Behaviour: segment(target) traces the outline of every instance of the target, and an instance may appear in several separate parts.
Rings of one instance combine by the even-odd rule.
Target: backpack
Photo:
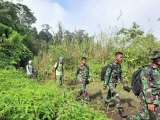
[[[142,85],[141,76],[140,75],[142,70],[146,67],[148,67],[149,71],[149,76],[152,76],[153,72],[153,70],[151,66],[150,65],[146,65],[141,67],[132,74],[131,84],[131,88],[133,92],[136,96],[139,96],[142,90]]]
[[[110,74],[110,76],[113,70],[113,67],[111,66],[110,65],[110,64],[102,68],[101,73],[101,81],[105,81],[105,77],[106,71],[109,67],[111,67],[111,71]],[[109,82],[109,81],[108,80],[108,82]]]
[[[55,71],[53,70],[55,70],[59,67],[59,62],[57,62],[57,64],[55,68],[55,69],[54,68],[53,66],[52,70],[54,73]],[[63,62],[62,64],[62,72],[63,70]]]

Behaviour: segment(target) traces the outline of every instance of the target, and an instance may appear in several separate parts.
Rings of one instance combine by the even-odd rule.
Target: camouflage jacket
[[[123,85],[127,82],[124,80],[123,72],[122,74],[121,64],[113,62],[114,63],[109,64],[109,66],[107,70],[106,71],[104,84],[106,85],[110,83],[118,83],[118,77],[120,79]]]
[[[74,79],[75,81],[77,78],[78,75],[80,79],[88,79],[90,72],[89,66],[87,65],[82,64],[78,65],[78,66],[75,72]]]
[[[151,103],[155,104],[159,104],[160,100],[160,72],[159,68],[151,65],[152,73],[151,75],[150,71],[151,72],[148,67],[146,67],[142,70],[141,74],[142,86],[142,91],[144,95],[146,102],[146,103],[150,104],[149,103],[153,104]]]

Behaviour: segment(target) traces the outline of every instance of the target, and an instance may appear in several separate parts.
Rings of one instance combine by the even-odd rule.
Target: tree
[[[135,38],[135,37],[143,35],[144,33],[140,28],[140,26],[136,23],[134,21],[132,27],[128,29],[124,28],[122,28],[118,31],[120,32],[117,32],[117,36],[118,35],[122,37],[125,37],[127,41],[129,41]]]
[[[43,31],[40,31],[38,35],[38,39],[46,41],[48,43],[53,41],[53,37],[51,33],[47,31],[41,30]]]
[[[58,26],[58,31],[59,32],[55,33],[54,38],[54,42],[57,44],[61,44],[63,40],[63,30],[62,25],[59,21]]]
[[[139,36],[143,36],[144,34],[144,33],[140,28],[140,26],[136,23],[134,21],[132,27],[128,29],[126,28],[121,28],[116,34],[115,39],[114,37],[115,41],[115,45],[120,48],[124,48],[133,42],[134,38],[138,37]]]
[[[18,3],[19,4],[15,4],[11,2],[1,2],[0,5],[0,23],[1,23],[8,26],[13,28],[15,30],[21,33],[25,33],[25,29],[30,28],[33,23],[35,23],[36,19],[30,9],[26,6]]]
[[[7,65],[14,65],[21,64],[21,66],[25,65],[25,61],[27,61],[27,60],[32,58],[33,56],[32,52],[26,47],[23,43],[25,36],[20,35],[18,32],[2,24],[0,24],[0,26],[1,30],[5,31],[6,30],[11,31],[9,32],[7,37],[4,35],[2,35],[2,37],[3,41],[1,41],[0,46],[0,66],[3,67]]]
[[[72,33],[68,30],[67,29],[64,33],[64,42],[68,45],[73,42],[73,39],[74,33]]]
[[[42,27],[42,31],[47,32],[45,33],[49,32],[50,29],[51,31],[52,27],[48,24],[43,24]]]

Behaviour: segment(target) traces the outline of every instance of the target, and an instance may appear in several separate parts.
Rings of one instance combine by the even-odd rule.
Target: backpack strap
[[[112,71],[113,73],[114,67],[113,63],[110,65],[109,65],[111,69],[109,76],[109,79],[108,84],[110,82]]]
[[[55,69],[57,69],[59,67],[59,63],[58,61]]]
[[[62,62],[62,72],[64,72],[64,66]]]
[[[111,64],[111,69],[110,76],[111,74],[112,73],[114,69],[114,66],[115,65]]]
[[[149,74],[150,78],[150,80],[153,80],[153,69],[151,65],[148,65]]]
[[[55,69],[57,69],[59,67],[59,63],[58,61]],[[62,72],[64,70],[63,66],[63,62],[62,65]]]
[[[142,67],[142,71],[144,68],[148,68],[147,69],[149,73],[150,80],[153,80],[153,69],[151,65],[145,65],[143,66]]]

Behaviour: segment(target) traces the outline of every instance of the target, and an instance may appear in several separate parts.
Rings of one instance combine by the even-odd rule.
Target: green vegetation
[[[18,67],[22,66],[24,67],[29,59],[33,58],[34,55],[38,55],[39,51],[46,50],[49,42],[51,43],[53,39],[51,33],[48,32],[48,26],[44,25],[42,30],[38,33],[36,29],[37,28],[32,27],[32,24],[36,22],[36,19],[31,11],[27,6],[20,4],[15,4],[11,2],[0,1],[0,67],[3,67],[9,65],[13,65]]]
[[[75,31],[75,33],[66,34],[65,32],[61,33],[63,37],[62,36],[63,40],[61,43],[56,43],[52,45],[50,45],[49,50],[44,52],[40,52],[38,56],[35,59],[35,65],[40,74],[44,75],[44,68],[50,75],[52,65],[56,62],[59,56],[63,56],[65,59],[65,67],[69,75],[73,75],[73,72],[75,68],[79,63],[82,56],[84,56],[88,58],[92,73],[95,78],[99,79],[99,75],[102,67],[108,63],[109,63],[114,60],[114,55],[116,51],[122,51],[124,54],[124,60],[122,64],[124,70],[124,74],[127,79],[128,83],[129,82],[132,72],[137,68],[142,65],[148,64],[150,61],[149,57],[151,52],[155,49],[158,49],[160,46],[160,41],[156,40],[156,38],[151,34],[149,34],[145,35],[138,25],[135,22],[132,27],[128,29],[126,29],[122,28],[119,32],[109,38],[108,37],[106,33],[101,33],[98,38],[96,43],[94,38],[89,36],[88,34],[83,31]],[[138,35],[133,37],[132,38],[133,31]],[[67,76],[69,80],[71,80],[71,76]],[[121,30],[125,30],[125,32],[123,31]]]
[[[54,64],[58,59],[59,55],[65,57],[65,81],[70,82],[72,79],[73,73],[76,67],[79,63],[82,56],[89,58],[89,64],[94,80],[93,84],[100,81],[100,72],[102,67],[114,60],[114,54],[116,51],[120,51],[124,53],[123,69],[126,80],[130,83],[130,78],[133,71],[137,68],[142,65],[148,64],[150,61],[148,58],[152,50],[160,48],[160,43],[154,35],[149,33],[146,35],[138,24],[134,23],[129,29],[123,28],[111,35],[108,34],[102,31],[101,33],[96,36],[90,36],[85,30],[76,30],[72,32],[64,29],[60,22],[57,27],[59,29],[55,33],[51,33],[51,27],[47,24],[42,25],[42,29],[39,33],[36,28],[32,27],[32,24],[36,22],[35,16],[27,6],[20,4],[15,4],[11,2],[7,2],[0,0],[0,67],[4,70],[0,70],[0,97],[1,95],[0,104],[0,119],[37,119],[63,119],[67,120],[78,119],[78,120],[85,119],[103,120],[108,118],[104,113],[88,107],[93,105],[89,105],[84,102],[80,103],[74,100],[74,96],[73,91],[66,86],[62,88],[58,88],[54,83],[52,77],[53,77],[51,69]],[[27,79],[21,69],[15,70],[17,69],[5,70],[14,66],[17,68],[25,67],[29,59],[33,59],[34,65],[38,75],[38,80]]]
[[[12,119],[25,120],[31,119],[29,120],[37,119],[35,120],[43,119],[47,120],[45,119],[69,120],[73,119],[76,120],[88,119],[97,120],[102,120],[107,119],[106,115],[103,113],[97,111],[92,108],[89,108],[86,103],[81,103],[77,102],[73,96],[73,92],[69,89],[63,88],[59,88],[52,82],[54,81],[50,81],[46,83],[39,82],[33,79],[27,79],[23,73],[14,69],[10,70],[0,70],[0,83],[1,81],[0,88],[0,97],[1,95],[0,104],[1,104],[0,109],[0,119],[4,119],[8,120]]]
[[[38,56],[37,60],[38,59],[42,59],[48,55],[50,56],[47,61],[45,58],[45,61],[47,63],[52,60],[55,62],[60,55],[64,56],[67,64],[66,69],[72,71],[77,63],[82,56],[86,56],[91,61],[90,64],[95,66],[95,68],[92,68],[94,73],[98,74],[97,68],[100,68],[107,63],[113,60],[113,55],[116,51],[120,51],[124,52],[125,56],[124,63],[125,67],[131,69],[138,66],[145,64],[149,62],[147,58],[152,50],[155,48],[159,48],[160,43],[151,33],[145,34],[144,33],[140,26],[135,23],[130,28],[126,29],[127,28],[122,28],[117,32],[111,35],[106,34],[102,31],[99,35],[95,36],[89,36],[89,34],[83,30],[76,30],[72,32],[64,29],[60,22],[57,27],[59,29],[54,33],[50,33],[51,27],[47,24],[42,25],[42,30],[39,32],[37,32],[36,28],[32,27],[32,24],[36,22],[36,19],[31,11],[27,6],[20,4],[16,4],[9,2],[0,1],[0,11],[1,9],[0,16],[0,49],[0,66],[3,67],[7,65],[22,66],[24,67],[29,59],[33,58],[34,56]],[[51,65],[52,64],[41,67],[37,68],[44,68],[48,70],[48,73]],[[38,72],[42,75],[41,71]]]
[[[2,40],[0,42],[1,43],[0,46],[0,66],[3,67],[9,65],[15,65],[21,61],[26,61],[24,60],[31,59],[33,57],[33,53],[23,44],[24,36],[22,36],[17,32],[9,27],[6,26],[0,23],[0,28],[5,31],[7,31],[8,37],[6,37],[3,33],[2,36]]]

